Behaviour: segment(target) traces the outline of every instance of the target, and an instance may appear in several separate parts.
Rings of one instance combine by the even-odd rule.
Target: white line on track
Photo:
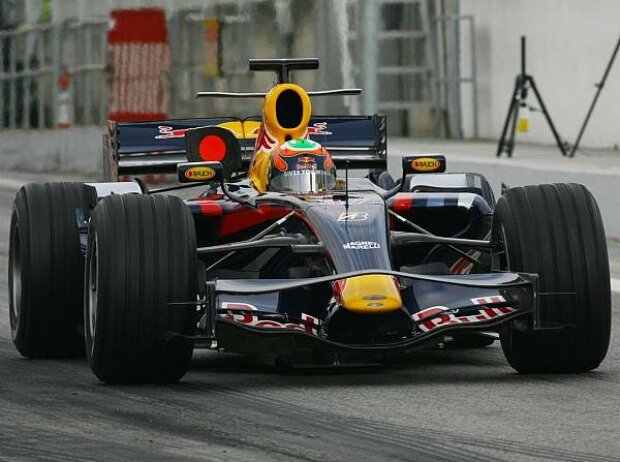
[[[27,183],[27,181],[19,180],[8,178],[0,178],[0,187],[6,189],[17,190],[23,185]]]

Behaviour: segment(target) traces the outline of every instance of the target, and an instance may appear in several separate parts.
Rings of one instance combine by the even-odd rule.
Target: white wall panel
[[[562,138],[573,143],[595,92],[595,83],[600,80],[620,33],[620,0],[461,0],[461,14],[475,16],[480,112],[480,136],[484,138],[498,138],[501,132],[515,78],[520,68],[520,35],[526,35],[528,40],[528,73],[533,75]],[[620,144],[620,55],[612,70],[582,142],[582,146],[608,148]],[[529,134],[517,134],[517,140],[554,143],[553,137],[541,113],[532,113]],[[462,98],[465,135],[471,137],[471,103],[469,98]],[[469,60],[468,47],[462,46],[462,60]]]

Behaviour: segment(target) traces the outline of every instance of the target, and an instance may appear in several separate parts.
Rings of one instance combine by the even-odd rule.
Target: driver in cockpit
[[[298,139],[285,142],[276,148],[272,154],[268,170],[265,174],[267,177],[269,190],[297,194],[321,194],[336,189],[336,172],[334,163],[328,151],[317,142],[307,139]]]

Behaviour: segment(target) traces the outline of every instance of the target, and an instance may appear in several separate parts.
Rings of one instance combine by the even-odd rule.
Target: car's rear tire
[[[82,288],[84,269],[84,262],[80,250],[78,211],[87,207],[84,185],[80,183],[32,183],[23,186],[16,195],[11,216],[9,258],[9,314],[13,342],[21,355],[32,358],[55,358],[78,357],[84,355],[84,338],[82,334],[83,308]]]
[[[195,302],[197,293],[197,260],[195,226],[189,210],[180,198],[166,195],[150,196],[127,194],[106,197],[96,207],[90,222],[84,297],[84,315],[87,357],[92,370],[99,379],[107,383],[168,383],[177,381],[187,372],[194,344],[183,336],[194,332],[195,306],[170,306],[169,302]]]
[[[549,184],[508,189],[496,204],[494,231],[502,237],[506,253],[505,266],[512,271],[536,273],[540,276],[540,323],[543,328],[565,327],[566,328],[532,331],[532,322],[514,321],[501,336],[502,349],[511,366],[521,373],[560,373],[589,371],[599,366],[608,351],[611,327],[611,301],[609,268],[606,241],[601,215],[594,198],[584,186],[576,184]]]

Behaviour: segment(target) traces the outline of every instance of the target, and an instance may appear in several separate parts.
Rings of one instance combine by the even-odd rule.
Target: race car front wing
[[[189,304],[199,306],[201,315],[197,335],[191,338],[197,346],[222,349],[239,353],[266,355],[285,355],[291,357],[315,357],[323,355],[345,354],[369,357],[409,351],[441,342],[443,338],[456,332],[482,332],[497,331],[500,326],[517,318],[526,318],[536,328],[538,318],[538,275],[506,272],[464,275],[426,275],[383,270],[373,270],[302,279],[221,279],[207,282],[205,297]],[[380,342],[350,342],[339,340],[344,337],[331,335],[335,327],[329,325],[342,307],[335,306],[333,298],[324,315],[302,312],[292,315],[277,297],[285,291],[303,288],[367,274],[381,274],[393,276],[398,280],[404,303],[394,318],[402,327],[400,337]],[[354,327],[340,323],[337,328],[345,330]]]

